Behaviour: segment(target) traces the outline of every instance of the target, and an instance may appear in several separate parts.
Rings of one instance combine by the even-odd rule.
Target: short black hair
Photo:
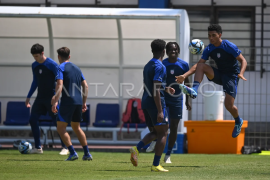
[[[44,47],[41,45],[37,43],[35,44],[31,47],[31,52],[30,50],[31,54],[42,54],[40,53],[44,52]]]
[[[67,60],[69,57],[70,53],[70,49],[66,47],[62,47],[58,49],[57,52],[60,57],[64,60]]]
[[[177,42],[168,42],[166,46],[166,53],[167,55],[169,51],[171,46],[174,44],[176,46],[178,50],[178,54],[180,54],[180,47]]]
[[[166,42],[164,40],[158,39],[156,39],[152,41],[151,44],[151,48],[153,53],[157,53],[162,52],[165,48]]]
[[[222,35],[222,29],[220,25],[218,24],[210,24],[212,25],[208,26],[208,31],[216,31],[217,33],[221,33]]]

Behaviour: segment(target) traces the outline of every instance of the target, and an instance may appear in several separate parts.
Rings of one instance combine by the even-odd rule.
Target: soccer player
[[[151,42],[151,46],[153,57],[144,67],[143,73],[144,91],[142,98],[142,109],[143,109],[147,125],[149,127],[150,131],[138,144],[130,149],[131,155],[131,161],[134,166],[138,166],[138,161],[139,151],[141,148],[155,139],[157,139],[155,151],[155,155],[151,171],[160,172],[169,172],[160,165],[160,159],[164,149],[166,142],[168,130],[168,120],[165,102],[164,96],[164,92],[166,85],[166,67],[162,63],[163,58],[165,53],[165,48],[166,42],[163,40],[157,39]],[[174,94],[174,88],[166,88],[166,92]]]
[[[58,101],[62,92],[62,89],[64,89],[64,93],[62,94],[61,101],[57,118],[57,130],[66,146],[67,146],[70,152],[70,156],[65,161],[72,161],[78,159],[78,155],[75,151],[72,145],[69,134],[66,132],[66,128],[69,122],[73,130],[78,138],[80,143],[83,147],[84,153],[82,160],[92,160],[92,156],[89,151],[87,143],[85,134],[80,127],[80,123],[82,120],[82,112],[85,112],[87,110],[86,101],[88,93],[88,86],[86,81],[80,69],[74,64],[69,61],[70,57],[70,50],[66,47],[62,47],[57,50],[58,54],[58,59],[60,63],[57,74],[56,79],[57,79],[56,92],[51,101],[52,105],[52,112],[57,113],[57,109]],[[81,85],[83,89],[83,99],[81,93]]]
[[[30,108],[31,106],[29,102],[32,95],[38,87],[38,91],[37,96],[32,107],[30,118],[29,123],[30,121],[31,128],[34,138],[35,144],[35,148],[31,149],[31,153],[36,154],[42,154],[43,152],[40,141],[40,133],[39,124],[38,120],[41,115],[46,115],[47,111],[52,119],[54,124],[56,125],[56,114],[51,112],[51,99],[55,93],[55,77],[57,74],[58,64],[50,58],[45,57],[44,52],[44,47],[39,44],[34,44],[31,48],[31,53],[35,60],[35,61],[32,65],[33,79],[31,87],[26,99],[25,103],[26,107]],[[63,148],[60,153],[62,155],[66,155],[69,153],[65,145],[61,139],[61,143]]]
[[[210,43],[204,50],[201,58],[198,63],[193,66],[189,71],[182,75],[178,76],[176,80],[178,83],[182,83],[187,77],[195,73],[195,76],[192,89],[182,84],[180,86],[183,92],[188,95],[192,98],[196,98],[198,91],[199,86],[203,78],[204,74],[207,76],[208,80],[223,86],[223,90],[225,93],[225,106],[227,110],[231,113],[235,120],[235,126],[232,133],[232,137],[235,138],[240,134],[242,125],[244,120],[239,116],[237,107],[233,104],[237,93],[237,87],[239,78],[246,81],[244,74],[247,64],[245,59],[236,45],[229,41],[221,39],[222,33],[222,29],[220,25],[216,24],[213,24],[208,27],[208,36]],[[209,57],[210,56],[214,60],[217,66],[217,69],[205,64]],[[239,68],[238,61],[241,63],[241,69]]]
[[[175,94],[171,95],[167,93],[165,93],[165,99],[166,105],[169,109],[170,128],[170,132],[168,145],[168,149],[165,156],[164,157],[164,162],[167,163],[171,163],[170,156],[172,150],[177,138],[177,131],[179,122],[182,117],[182,112],[183,98],[181,90],[179,87],[178,83],[175,82],[175,75],[181,75],[189,71],[189,67],[188,63],[177,57],[180,53],[180,48],[177,42],[169,42],[166,46],[166,53],[168,57],[162,62],[165,67],[166,67],[167,77],[167,86],[169,86],[175,89]],[[154,140],[147,149],[146,152],[150,152],[154,150],[156,142]],[[187,94],[185,104],[187,108],[187,110],[191,111],[191,106],[189,102],[189,97]],[[189,84],[189,81],[187,77],[184,82],[188,84]]]

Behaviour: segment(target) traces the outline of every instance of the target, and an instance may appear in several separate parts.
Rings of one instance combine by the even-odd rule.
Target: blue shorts
[[[223,86],[223,91],[228,94],[235,98],[237,93],[237,89],[239,78],[234,74],[230,75],[226,74],[224,74],[217,69],[212,67],[212,68],[214,72],[214,78],[211,80],[207,77],[209,81],[213,81],[215,83]]]
[[[168,112],[170,120],[173,119],[182,119],[182,107],[183,106],[179,105],[166,104],[167,109],[168,107]]]
[[[82,105],[61,105],[60,103],[59,113],[58,111],[57,121],[65,122],[69,124],[71,121],[74,122],[81,122],[82,120]]]
[[[145,120],[148,127],[152,127],[160,125],[167,125],[169,123],[168,118],[168,116],[166,108],[163,108],[163,110],[164,118],[162,123],[158,123],[157,120],[157,116],[158,112],[157,109],[143,109],[144,114],[145,116]]]
[[[31,115],[33,114],[42,115],[46,115],[47,113],[48,112],[50,116],[54,119],[56,119],[57,114],[54,114],[51,109],[52,109],[51,100],[52,99],[44,100],[36,99],[34,102],[34,103],[31,110]]]

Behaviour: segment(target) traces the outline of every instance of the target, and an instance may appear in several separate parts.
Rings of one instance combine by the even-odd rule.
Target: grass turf
[[[127,153],[103,153],[93,152],[93,161],[82,161],[83,152],[78,152],[79,156],[79,160],[70,162],[64,161],[67,156],[60,156],[58,151],[44,151],[44,154],[29,154],[23,155],[15,150],[0,150],[0,179],[71,179],[148,179],[146,180],[155,179],[192,179],[196,180],[201,179],[238,179],[236,180],[245,179],[270,179],[270,156],[231,155],[180,154],[172,154],[171,156],[172,164],[167,164],[161,163],[165,169],[167,169],[171,172],[165,173],[161,173],[151,172],[150,169],[153,159],[154,154],[142,153],[140,154],[138,167],[133,167],[129,160],[131,154]],[[161,159],[163,160],[164,154]]]

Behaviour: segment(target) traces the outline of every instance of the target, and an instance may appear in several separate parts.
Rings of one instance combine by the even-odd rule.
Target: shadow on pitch
[[[137,171],[135,170],[128,170],[124,169],[126,170],[94,170],[97,171],[104,171],[113,172],[120,171],[118,172],[129,171]]]
[[[7,161],[65,161],[63,160],[45,160],[31,159],[7,159]]]
[[[182,168],[180,167],[187,168],[199,168],[208,167],[206,166],[167,166],[170,167],[179,167]]]

